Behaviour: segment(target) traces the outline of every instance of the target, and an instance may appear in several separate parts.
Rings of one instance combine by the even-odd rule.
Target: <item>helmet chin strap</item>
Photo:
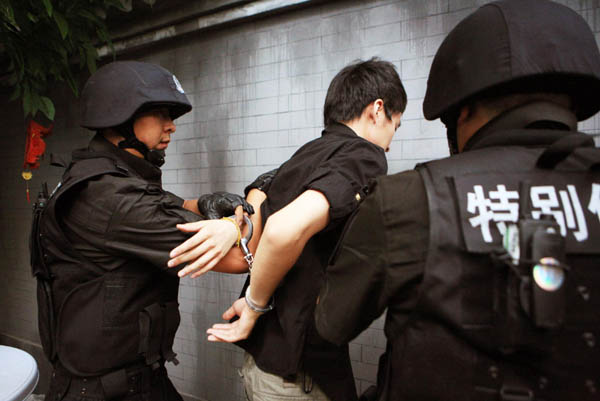
[[[147,145],[137,139],[133,130],[133,119],[132,119],[114,128],[118,133],[122,135],[125,139],[119,142],[118,147],[122,149],[132,148],[140,152],[145,160],[158,167],[161,167],[165,161],[164,157],[165,153],[161,150],[150,150]]]

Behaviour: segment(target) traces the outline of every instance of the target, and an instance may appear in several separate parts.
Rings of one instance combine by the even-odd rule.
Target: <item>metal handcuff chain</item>
[[[253,225],[251,220],[248,216],[244,215],[244,221],[248,228],[248,231],[245,237],[241,238],[240,243],[240,247],[244,255],[244,258],[248,265],[249,273],[251,273],[253,262],[253,253],[249,250],[248,245],[252,237],[253,233]]]
[[[253,262],[253,255],[248,246],[253,234],[253,224],[248,216],[244,215],[244,219],[245,223],[248,227],[248,231],[246,235],[240,241],[240,247],[244,255],[244,258],[248,265],[249,275],[251,274]],[[250,285],[248,285],[244,295],[247,306],[252,310],[257,313],[263,314],[273,309],[274,307],[274,300],[272,296],[270,303],[264,307],[259,306],[249,297]]]

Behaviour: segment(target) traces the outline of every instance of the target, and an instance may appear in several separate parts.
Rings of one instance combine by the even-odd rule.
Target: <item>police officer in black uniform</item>
[[[81,108],[81,126],[98,131],[87,148],[75,151],[59,185],[50,196],[42,194],[36,205],[32,233],[32,270],[38,281],[38,297],[40,336],[44,350],[54,368],[46,400],[182,400],[165,373],[164,361],[176,361],[172,346],[180,319],[177,301],[180,269],[167,269],[169,250],[189,237],[176,228],[176,224],[202,220],[196,201],[186,201],[162,189],[160,166],[171,135],[176,130],[173,120],[190,111],[192,107],[175,76],[158,65],[129,61],[111,63],[99,69],[87,82],[82,93]],[[220,252],[225,253],[235,243],[240,231],[230,221],[214,220],[209,228]],[[213,197],[204,203],[229,214],[243,201],[228,195],[218,203]],[[203,209],[204,216],[215,211]],[[223,211],[224,202],[230,208]]]
[[[570,8],[545,0],[505,0],[486,4],[458,24],[441,45],[432,64],[423,110],[427,119],[441,118],[446,125],[453,156],[419,166],[414,170],[378,179],[348,226],[328,269],[315,314],[317,330],[326,339],[340,345],[355,337],[388,307],[385,323],[387,350],[380,360],[377,389],[364,397],[381,400],[600,400],[600,355],[597,344],[600,333],[600,269],[600,153],[590,136],[577,132],[577,124],[600,110],[600,56],[594,36],[584,20]]]

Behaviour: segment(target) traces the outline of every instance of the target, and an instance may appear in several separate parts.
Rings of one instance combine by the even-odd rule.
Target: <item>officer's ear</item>
[[[473,115],[473,106],[469,105],[465,105],[463,106],[462,106],[459,112],[457,120],[457,127],[465,124],[468,123],[469,118]]]
[[[475,104],[469,104],[461,107],[457,119],[456,129],[458,148],[459,152],[461,152],[467,142],[479,129],[490,121],[490,117],[485,108]]]

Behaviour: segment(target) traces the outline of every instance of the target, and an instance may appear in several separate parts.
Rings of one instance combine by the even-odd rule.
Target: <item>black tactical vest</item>
[[[591,137],[574,133],[559,136],[550,147],[496,146],[471,151],[449,158],[424,164],[419,168],[427,193],[430,219],[430,245],[417,306],[407,326],[389,339],[388,355],[394,374],[393,383],[388,383],[383,399],[396,400],[599,400],[600,395],[600,284],[600,150],[589,146]],[[501,133],[511,143],[510,138],[545,137],[549,131],[515,130]]]
[[[175,355],[171,348],[180,319],[177,301],[179,279],[164,273],[140,260],[132,259],[116,270],[108,271],[82,257],[67,238],[62,228],[60,215],[65,200],[77,196],[78,186],[88,180],[107,174],[118,175],[125,181],[134,179],[131,172],[109,153],[78,151],[62,178],[61,184],[48,199],[39,198],[35,208],[31,239],[31,258],[32,272],[38,282],[38,299],[40,336],[45,353],[51,362],[59,363],[73,375],[82,376],[98,376],[130,365],[143,364],[158,366],[165,360],[174,360]],[[98,194],[99,198],[113,194]]]

